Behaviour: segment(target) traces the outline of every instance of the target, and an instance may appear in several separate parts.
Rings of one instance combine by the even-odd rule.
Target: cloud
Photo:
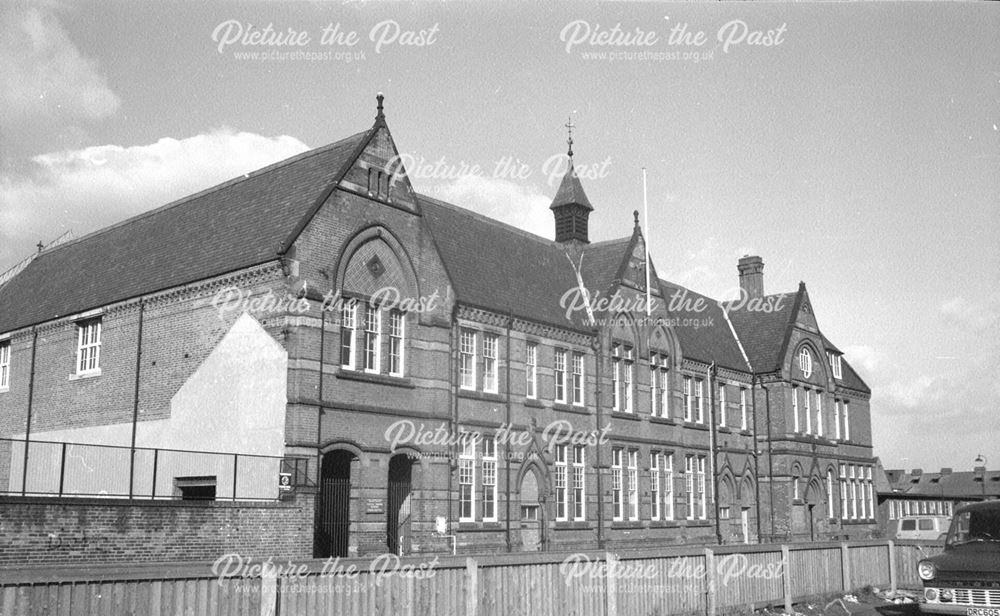
[[[120,99],[109,87],[96,62],[83,56],[74,44],[53,11],[43,6],[9,8],[0,14],[0,116],[3,126],[16,126],[26,122],[61,120],[98,120],[114,114],[120,106]]]
[[[27,174],[0,176],[0,272],[32,252],[37,241],[47,242],[71,228],[76,237],[296,154],[308,149],[301,141],[289,136],[269,137],[226,129],[219,129],[183,139],[164,138],[152,144],[135,146],[103,145],[33,156]]]
[[[549,208],[551,197],[538,192],[533,186],[504,179],[477,175],[465,175],[449,181],[418,188],[418,190],[426,190],[429,195],[460,206],[546,238],[552,238],[554,227],[552,214]]]

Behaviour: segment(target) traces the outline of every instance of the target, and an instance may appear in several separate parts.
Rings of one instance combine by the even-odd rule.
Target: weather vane
[[[568,145],[568,155],[571,159],[573,155],[572,147],[573,143],[572,135],[572,131],[575,126],[572,121],[572,117],[570,116],[565,126],[568,130],[568,137],[567,141]]]

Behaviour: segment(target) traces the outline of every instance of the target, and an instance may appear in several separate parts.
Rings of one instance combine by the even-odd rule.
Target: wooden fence
[[[35,614],[84,616],[251,615],[422,616],[428,614],[455,616],[553,615],[612,616],[631,614],[720,614],[777,604],[790,612],[792,602],[847,592],[866,586],[885,588],[919,587],[915,564],[941,547],[913,542],[868,541],[845,543],[660,548],[617,554],[607,552],[508,554],[469,557],[435,556],[396,558],[317,560],[272,563],[272,568],[253,561],[200,562],[129,566],[84,566],[60,568],[0,570],[0,616]]]

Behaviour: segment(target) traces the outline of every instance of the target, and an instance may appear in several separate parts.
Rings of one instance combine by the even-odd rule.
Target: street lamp
[[[981,475],[979,478],[981,484],[983,500],[986,498],[986,492],[985,488],[986,482],[986,464],[987,460],[985,456],[979,453],[974,461],[974,472]]]

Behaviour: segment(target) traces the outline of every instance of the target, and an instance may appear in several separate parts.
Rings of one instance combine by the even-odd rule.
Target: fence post
[[[262,567],[261,576],[261,589],[260,616],[274,616],[277,612],[277,604],[278,596],[277,587],[278,581],[275,568],[270,565],[266,564]]]
[[[718,610],[717,583],[715,561],[713,549],[705,548],[706,567],[705,571],[707,596],[706,607],[708,616],[715,616]]]
[[[66,461],[66,455],[67,443],[63,441],[61,448],[60,476],[59,483],[59,494],[60,498],[63,495],[64,487],[65,465]]]
[[[891,593],[895,594],[897,591],[896,553],[894,541],[888,539],[889,577],[890,575],[890,587]]]
[[[606,616],[617,616],[617,574],[618,560],[615,554],[610,553],[606,553],[606,612]]]
[[[239,454],[233,454],[234,459],[233,468],[233,493],[232,500],[235,502],[237,498],[237,482],[238,462]]]
[[[841,558],[842,570],[843,590],[845,593],[850,591],[852,586],[849,556],[849,547],[847,543],[841,543]]]
[[[465,616],[476,616],[478,612],[479,597],[478,586],[478,569],[476,560],[467,556],[466,561],[467,589],[466,596],[466,605]]]
[[[782,555],[782,566],[784,594],[785,614],[793,614],[792,603],[793,602],[789,547],[783,544],[781,547]]]
[[[158,456],[159,448],[154,449],[154,454],[152,475],[151,496],[150,495],[151,500],[155,500],[156,492],[156,487],[158,460]]]

